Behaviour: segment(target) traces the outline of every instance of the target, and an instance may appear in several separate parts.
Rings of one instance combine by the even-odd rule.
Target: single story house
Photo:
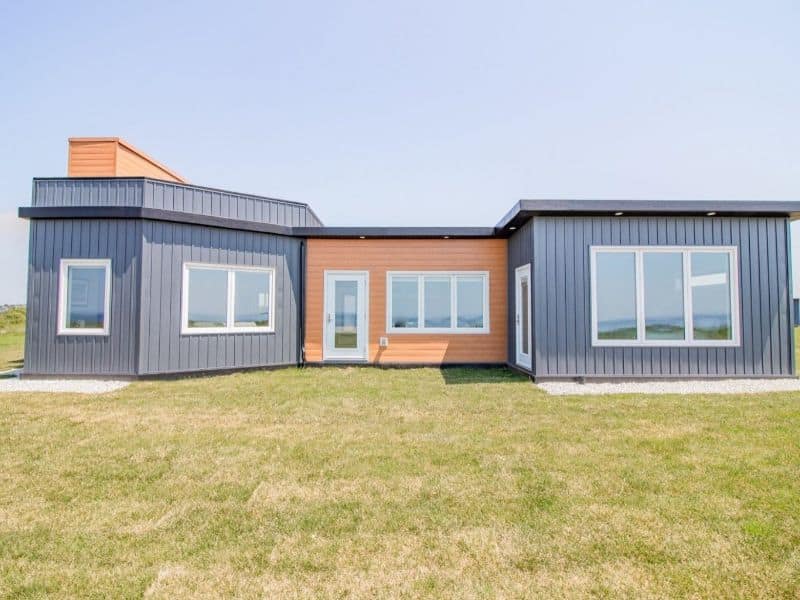
[[[789,222],[800,216],[800,202],[753,201],[521,200],[493,227],[326,227],[306,204],[196,186],[119,138],[76,138],[69,141],[68,177],[34,179],[31,206],[19,208],[19,215],[31,220],[24,376],[142,377],[309,364],[427,365],[508,364],[538,380],[581,378],[791,377],[795,374]]]

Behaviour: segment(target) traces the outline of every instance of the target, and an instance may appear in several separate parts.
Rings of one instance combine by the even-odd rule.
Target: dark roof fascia
[[[115,219],[142,219],[207,226],[228,229],[304,238],[336,238],[340,239],[369,238],[485,238],[497,237],[494,228],[462,227],[449,228],[439,227],[370,227],[366,228],[346,227],[293,227],[191,213],[132,206],[59,206],[57,207],[19,207],[19,217],[29,219],[90,219],[94,218]]]
[[[496,228],[504,231],[511,227],[518,227],[530,218],[537,216],[593,216],[614,215],[620,211],[624,214],[618,216],[693,216],[786,217],[792,220],[800,219],[800,201],[776,201],[772,200],[756,201],[717,200],[711,201],[701,200],[528,200],[523,199],[517,202],[507,214],[501,219]]]
[[[294,227],[295,235],[310,238],[337,238],[341,239],[380,238],[489,238],[498,236],[493,227],[358,227]]]
[[[187,224],[202,225],[219,228],[287,236],[294,236],[293,228],[279,225],[189,213],[149,208],[125,206],[73,206],[69,207],[19,207],[19,217],[27,219],[92,219],[96,218],[113,219],[142,219]]]

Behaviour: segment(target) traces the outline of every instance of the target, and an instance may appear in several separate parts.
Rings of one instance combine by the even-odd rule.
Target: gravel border
[[[570,382],[544,382],[536,384],[548,394],[557,396],[574,395],[637,394],[678,394],[685,395],[708,394],[746,394],[774,392],[800,391],[800,379],[788,378],[786,379],[735,379],[679,381],[619,382],[586,383]]]
[[[0,378],[0,392],[14,392],[18,393],[35,392],[91,394],[102,394],[117,391],[129,385],[129,381],[105,380],[83,380],[43,379],[20,379],[16,377]]]

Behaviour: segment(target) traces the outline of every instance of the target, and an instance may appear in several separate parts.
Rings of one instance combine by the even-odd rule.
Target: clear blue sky
[[[196,183],[309,202],[328,225],[493,225],[519,197],[729,199],[800,199],[800,2],[780,2],[360,2],[158,3],[4,2],[0,8],[0,105],[3,123],[0,168],[0,254],[6,279],[0,290],[0,302],[24,302],[26,227],[13,217],[16,207],[30,202],[30,178],[66,174],[66,137],[104,135],[126,138]]]

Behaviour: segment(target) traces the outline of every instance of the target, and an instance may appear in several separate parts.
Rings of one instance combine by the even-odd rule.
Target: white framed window
[[[58,309],[57,313],[58,325],[57,329],[58,335],[108,335],[110,328],[111,272],[111,259],[61,259],[59,273]]]
[[[591,246],[590,251],[591,279],[591,308],[592,346],[740,346],[740,324],[738,254],[736,246]]]
[[[181,318],[181,331],[182,335],[229,333],[274,333],[275,277],[274,268],[231,265],[224,265],[186,262],[183,266],[183,276]]]
[[[393,271],[387,273],[387,333],[474,333],[489,333],[489,273],[484,271],[461,272],[424,271],[420,272]]]

